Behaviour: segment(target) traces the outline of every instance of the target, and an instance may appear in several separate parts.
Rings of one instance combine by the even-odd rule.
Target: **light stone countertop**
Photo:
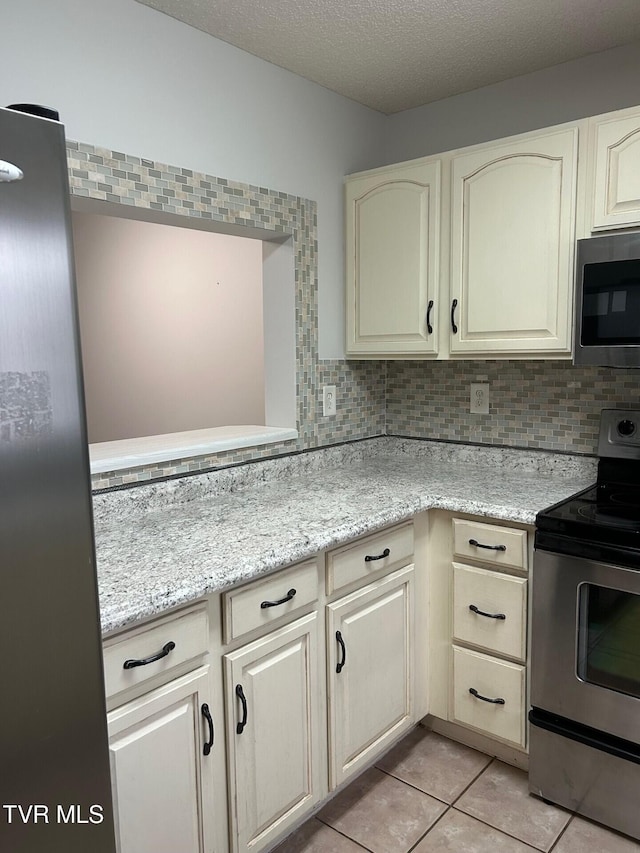
[[[421,511],[434,508],[533,525],[537,512],[595,482],[595,459],[506,450],[480,450],[433,443],[375,439],[338,452],[303,454],[279,465],[258,462],[239,472],[240,481],[225,471],[223,487],[214,485],[215,477],[193,478],[94,497],[98,575],[102,631],[106,634],[202,596],[254,578],[374,530],[406,519]]]

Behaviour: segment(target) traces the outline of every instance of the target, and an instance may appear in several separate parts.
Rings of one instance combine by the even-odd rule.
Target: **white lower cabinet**
[[[414,566],[410,565],[329,604],[327,612],[330,788],[334,788],[358,772],[414,722],[413,697],[414,679],[413,608]]]
[[[491,752],[507,762],[526,769],[527,725],[528,596],[531,543],[530,528],[436,511],[431,514],[427,554],[429,581],[429,714],[432,728],[447,736]]]
[[[524,661],[526,656],[527,620],[527,579],[513,576],[486,569],[453,563],[453,640],[475,646],[492,653]]]
[[[449,721],[461,724],[519,749],[526,746],[526,672],[527,640],[528,537],[525,530],[470,520],[453,518],[451,522],[453,553],[475,561],[478,565],[461,564],[450,560],[447,571],[451,574],[451,610],[450,635],[451,641]]]
[[[453,697],[452,720],[477,729],[491,736],[520,747],[525,747],[525,692],[526,682],[524,666],[462,648],[453,646]]]
[[[311,809],[323,794],[323,778],[321,734],[324,723],[318,636],[319,613],[313,612],[224,656],[224,669],[227,721],[227,734],[231,844],[234,851],[260,850],[267,846]]]
[[[202,667],[116,709],[108,715],[108,723],[113,795],[118,853],[212,853],[214,791],[212,779],[212,757],[208,751],[215,732],[207,717],[210,688],[208,665]]]

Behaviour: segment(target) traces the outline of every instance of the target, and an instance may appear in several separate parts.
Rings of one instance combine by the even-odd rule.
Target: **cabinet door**
[[[214,804],[212,777],[213,751],[205,757],[203,748],[210,736],[209,724],[202,713],[202,705],[208,701],[210,690],[208,670],[205,666],[108,714],[112,782],[118,853],[209,853],[213,852],[212,827]]]
[[[454,157],[452,167],[451,352],[456,353],[492,354],[509,353],[570,353],[573,279],[578,129],[571,128],[546,135],[538,134],[506,144],[485,146]]]
[[[299,820],[323,796],[319,738],[323,722],[318,643],[318,613],[312,613],[226,656],[224,660],[227,710],[231,833],[233,849],[239,851],[262,849],[289,826]]]
[[[328,606],[329,740],[330,782],[332,789],[360,770],[413,723],[413,600],[414,568],[412,564],[341,599]]]
[[[346,184],[347,254],[347,355],[435,354],[437,350],[437,315],[436,295],[438,271],[440,187],[440,162],[433,161],[405,167],[395,167],[387,171],[348,180]]]
[[[592,119],[590,135],[595,172],[593,180],[593,230],[640,225],[640,110],[620,112],[611,116]]]

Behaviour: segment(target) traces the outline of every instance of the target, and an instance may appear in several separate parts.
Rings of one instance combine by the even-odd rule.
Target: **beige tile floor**
[[[388,754],[333,799],[313,818],[277,847],[275,853],[408,853],[576,853],[629,853],[640,850],[640,844],[529,795],[525,773],[479,752],[430,732],[419,726]]]

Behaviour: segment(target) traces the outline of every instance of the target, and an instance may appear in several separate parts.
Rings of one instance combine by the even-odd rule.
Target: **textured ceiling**
[[[640,39],[640,0],[137,0],[242,49],[385,114],[394,113]]]

